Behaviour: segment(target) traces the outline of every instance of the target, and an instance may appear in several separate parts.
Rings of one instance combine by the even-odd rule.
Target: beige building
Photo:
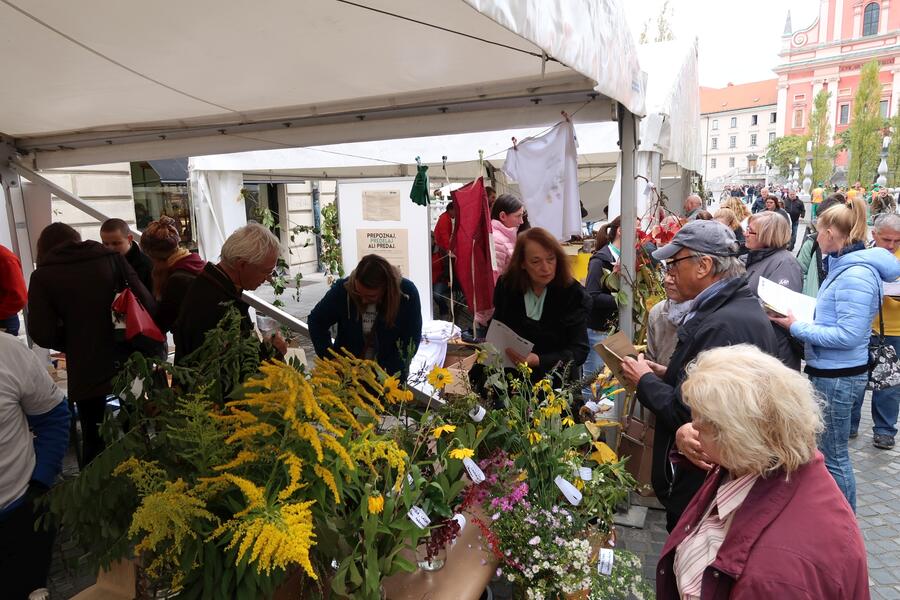
[[[766,147],[778,134],[777,113],[777,80],[772,79],[738,85],[730,84],[723,88],[700,87],[701,119],[700,123],[704,165],[702,171],[707,190],[716,195],[727,185],[765,183],[767,171],[765,160]]]

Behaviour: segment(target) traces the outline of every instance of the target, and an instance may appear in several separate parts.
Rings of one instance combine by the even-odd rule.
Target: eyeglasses
[[[671,271],[677,263],[685,260],[697,258],[697,255],[692,254],[684,257],[672,260],[670,259],[662,260],[661,265],[662,269],[667,272]]]
[[[749,225],[745,232],[745,235],[755,235],[758,233],[753,230],[749,228]]]

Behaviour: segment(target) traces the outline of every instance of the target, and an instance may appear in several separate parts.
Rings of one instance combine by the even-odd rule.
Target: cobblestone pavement
[[[868,553],[870,585],[873,600],[900,600],[900,455],[898,449],[887,451],[875,449],[872,445],[870,400],[868,396],[864,407],[859,437],[850,443],[851,455],[857,478],[858,518]],[[648,581],[655,582],[655,565],[667,536],[664,511],[650,509],[643,529],[618,526],[619,546],[635,553],[641,558],[645,577]],[[57,541],[50,581],[51,596],[54,600],[69,598],[92,583],[94,578],[77,570],[79,551],[71,541],[66,541],[64,532]],[[305,277],[299,301],[289,297],[291,292],[286,292],[282,298],[287,312],[303,320],[327,290],[327,285],[320,274]],[[308,361],[315,356],[307,339],[302,337],[301,345],[306,351]],[[274,297],[270,289],[261,288],[257,294],[270,301]],[[508,590],[498,586],[496,598],[502,600],[509,597]]]

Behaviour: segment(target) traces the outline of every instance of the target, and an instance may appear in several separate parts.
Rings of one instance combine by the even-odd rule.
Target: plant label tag
[[[593,401],[589,401],[584,404],[584,405],[591,413],[595,413],[599,411],[600,409],[599,405],[595,402]]]
[[[579,475],[582,480],[588,482],[592,481],[592,468],[588,467],[579,467]]]
[[[610,576],[612,572],[614,557],[614,550],[607,548],[601,548],[599,553],[597,569],[599,574],[606,576]]]
[[[407,515],[414,524],[421,529],[424,529],[430,525],[431,521],[430,519],[423,509],[417,506],[413,506],[408,512]]]
[[[480,405],[476,405],[468,414],[473,421],[477,423],[482,421],[486,414],[486,410]]]
[[[470,480],[475,484],[479,484],[485,480],[485,475],[480,467],[470,458],[467,457],[463,459],[463,463]]]
[[[598,410],[601,412],[607,412],[615,407],[615,403],[604,395],[598,405]]]
[[[143,391],[143,381],[140,377],[136,377],[132,383],[130,389],[131,393],[135,398],[139,398]]]
[[[571,504],[576,506],[579,505],[582,499],[582,494],[573,484],[560,476],[556,476],[554,482],[566,498]]]
[[[451,518],[459,524],[459,532],[453,540],[451,544],[451,549],[460,538],[467,524],[467,520],[465,516],[461,513],[457,513]]]

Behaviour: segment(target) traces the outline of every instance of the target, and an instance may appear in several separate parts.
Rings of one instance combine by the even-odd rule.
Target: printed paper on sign
[[[424,529],[430,525],[431,521],[430,519],[423,509],[417,506],[413,506],[408,512],[408,516],[415,525],[421,529]]]
[[[614,552],[612,549],[602,548],[599,553],[598,560],[598,567],[597,565],[598,572],[602,575],[607,576],[611,575],[614,561]]]
[[[485,475],[482,470],[472,459],[467,457],[463,459],[463,463],[470,480],[475,484],[479,484],[485,480]]]

